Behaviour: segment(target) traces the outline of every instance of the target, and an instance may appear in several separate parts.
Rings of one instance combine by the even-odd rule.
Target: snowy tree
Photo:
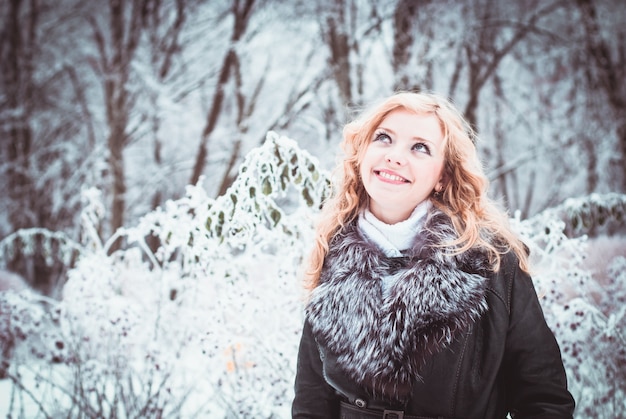
[[[203,173],[207,160],[208,146],[207,142],[216,127],[217,121],[222,111],[222,104],[224,100],[225,90],[225,85],[236,71],[239,58],[236,51],[237,45],[242,39],[246,31],[250,17],[253,11],[255,0],[234,1],[231,9],[233,22],[233,26],[228,49],[226,54],[222,62],[210,109],[207,116],[207,121],[202,133],[202,136],[190,182],[190,184],[195,184]]]
[[[626,87],[623,81],[626,75],[624,53],[626,49],[623,28],[617,30],[622,33],[615,37],[610,37],[605,34],[605,30],[602,26],[607,24],[612,25],[617,23],[611,16],[612,9],[607,9],[605,3],[600,6],[589,0],[578,0],[577,3],[584,32],[584,37],[586,56],[586,75],[591,89],[600,91],[606,99],[606,103],[616,122],[617,140],[618,145],[616,161],[621,162],[621,173],[618,173],[622,181],[617,183],[620,191],[626,191],[626,170],[623,163],[626,159],[626,99]]]
[[[50,2],[11,1],[2,3],[0,10],[2,29],[0,33],[0,134],[0,183],[5,194],[0,203],[0,236],[5,237],[19,229],[30,228],[43,228],[64,230],[71,235],[75,233],[75,216],[80,210],[80,186],[86,182],[96,185],[100,166],[94,157],[95,135],[86,99],[84,84],[78,77],[74,66],[67,64],[75,55],[70,52],[60,53],[64,42],[60,36],[63,27],[73,35],[63,39],[80,39],[80,30],[72,26],[72,13],[59,15]],[[60,264],[47,265],[46,254],[23,252],[16,248],[8,267],[19,272],[32,284],[44,292],[52,290],[48,282],[58,282],[63,269]]]

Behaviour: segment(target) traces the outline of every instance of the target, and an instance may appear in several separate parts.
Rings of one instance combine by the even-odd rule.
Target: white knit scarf
[[[431,201],[427,200],[416,206],[408,219],[394,224],[388,224],[380,220],[367,208],[359,214],[358,226],[368,239],[375,243],[388,257],[398,257],[402,255],[401,251],[405,250],[411,247],[418,232],[421,230],[425,220],[425,217],[432,205]]]
[[[363,234],[371,241],[377,245],[386,256],[391,257],[398,257],[402,256],[402,251],[410,248],[415,240],[416,236],[421,230],[423,226],[428,212],[432,205],[431,200],[426,200],[416,206],[408,219],[394,224],[388,224],[380,220],[367,208],[359,214],[358,223],[358,227]],[[384,292],[386,292],[392,284],[391,277],[384,277],[381,284]]]

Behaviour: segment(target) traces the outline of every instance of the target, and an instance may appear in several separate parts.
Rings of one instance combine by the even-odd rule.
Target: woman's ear
[[[438,192],[442,192],[446,187],[448,183],[448,177],[444,172],[435,186],[435,191]]]

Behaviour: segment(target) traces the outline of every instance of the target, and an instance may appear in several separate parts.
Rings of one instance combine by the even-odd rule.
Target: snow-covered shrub
[[[619,216],[622,220],[626,197],[612,194],[604,201],[602,196],[596,195],[576,200],[572,199],[561,206],[544,212],[528,220],[516,220],[517,226],[530,247],[534,270],[533,277],[547,321],[559,341],[571,391],[577,402],[576,417],[613,418],[626,415],[626,304],[626,238],[604,237],[590,239],[585,236],[570,238],[564,233],[573,231],[584,232],[583,225],[588,228],[614,222]],[[591,220],[598,219],[598,211],[603,219],[596,224]],[[612,218],[605,216],[612,213],[616,217]]]
[[[289,417],[298,341],[302,323],[301,286],[297,269],[313,241],[313,219],[329,189],[329,178],[316,161],[289,139],[270,133],[265,144],[248,155],[234,184],[223,196],[212,200],[201,187],[188,186],[186,196],[144,216],[136,226],[122,229],[104,242],[97,234],[102,211],[97,190],[85,190],[82,243],[56,247],[80,256],[68,274],[62,300],[47,309],[33,294],[6,294],[2,304],[11,304],[24,322],[39,317],[40,323],[52,326],[48,341],[59,347],[55,365],[49,356],[31,361],[23,349],[7,371],[9,379],[0,381],[0,394],[9,394],[4,412],[16,417],[255,417]],[[598,255],[609,255],[596,241],[591,248],[586,237],[567,236],[575,225],[577,233],[586,233],[580,226],[607,225],[618,226],[626,197],[614,194],[573,200],[528,220],[512,220],[531,248],[535,281],[547,319],[560,342],[571,388],[578,402],[576,417],[614,418],[626,413],[625,330],[626,262],[622,246],[605,262]],[[33,330],[23,337],[22,349],[44,336],[44,330]],[[110,244],[123,237],[125,246],[110,254]],[[615,242],[606,239],[604,248],[616,249]]]
[[[59,311],[55,301],[42,296],[27,287],[19,290],[10,289],[0,292],[0,347],[2,351],[2,365],[0,369],[0,378],[11,377],[11,369],[14,364],[20,365],[24,364],[33,365],[39,363],[47,366],[64,362],[68,357],[67,349],[63,338],[58,328],[58,319]]]
[[[560,205],[545,211],[542,216],[545,217],[558,218],[564,222],[564,233],[569,237],[578,237],[592,232],[597,234],[607,229],[610,232],[614,230],[621,231],[622,235],[626,233],[626,195],[616,193],[600,194],[594,193],[581,198],[570,198],[566,200]]]
[[[77,259],[82,246],[74,242],[64,232],[54,232],[41,228],[31,228],[19,230],[7,236],[0,241],[0,268],[22,273],[27,278],[31,281],[30,286],[51,297],[58,297],[63,284],[63,278]],[[45,278],[38,277],[37,274],[44,274]]]
[[[104,243],[98,236],[98,192],[89,190],[83,225],[83,242],[78,262],[69,273],[58,308],[58,329],[70,354],[56,369],[17,363],[10,370],[13,386],[28,396],[12,403],[21,409],[27,404],[28,417],[84,416],[91,417],[286,417],[289,411],[298,337],[301,326],[301,289],[297,271],[303,255],[312,242],[312,220],[328,190],[328,177],[320,170],[317,161],[286,138],[270,133],[264,145],[248,155],[235,182],[225,195],[211,200],[202,188],[189,186],[185,197],[146,215],[136,227],[122,229]],[[109,255],[109,245],[122,236],[127,247]],[[157,238],[158,249],[153,252],[147,242],[148,238]]]
[[[17,338],[16,333],[11,330],[12,314],[12,306],[8,304],[6,296],[11,292],[24,290],[28,288],[27,284],[22,278],[15,274],[4,270],[0,270],[0,379],[5,378],[10,363]]]

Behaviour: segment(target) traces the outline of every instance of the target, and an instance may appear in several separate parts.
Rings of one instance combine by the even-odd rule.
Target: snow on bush
[[[534,281],[548,323],[555,334],[560,345],[570,388],[577,402],[575,417],[614,418],[626,415],[626,304],[626,238],[608,238],[604,237],[589,239],[585,236],[569,239],[564,233],[571,230],[566,221],[581,220],[580,213],[586,216],[587,226],[596,225],[588,222],[595,216],[589,211],[590,203],[600,204],[602,200],[598,194],[582,199],[570,200],[556,210],[546,211],[531,219],[522,221],[516,220],[516,225],[530,247]],[[613,208],[608,203],[620,205],[614,211],[623,219],[625,197],[611,194],[599,208]],[[567,208],[566,217],[558,218],[555,214],[563,214],[562,207]]]
[[[186,196],[146,215],[135,227],[122,229],[104,243],[97,234],[102,212],[98,191],[86,190],[81,245],[60,238],[59,233],[36,233],[57,241],[56,251],[80,257],[69,272],[61,301],[53,302],[27,290],[0,293],[0,337],[11,346],[4,380],[0,381],[0,412],[12,417],[252,417],[256,418],[289,417],[298,340],[303,318],[299,268],[313,241],[313,219],[329,190],[329,177],[314,158],[298,148],[292,140],[270,133],[264,145],[248,154],[235,183],[223,196],[211,200],[202,188],[189,185]],[[616,417],[626,412],[624,340],[626,261],[619,251],[604,265],[607,269],[595,274],[589,265],[588,241],[584,237],[573,239],[565,235],[567,224],[559,211],[548,211],[530,220],[512,220],[530,245],[535,267],[535,281],[549,323],[561,345],[571,387],[578,402],[577,417]],[[610,211],[625,197],[612,195],[604,202],[601,196],[594,196],[595,207],[615,218]],[[109,245],[121,237],[126,241],[122,249],[110,254]],[[0,247],[6,253],[19,241],[4,239]],[[575,214],[580,205],[568,202],[568,214]]]
[[[185,197],[145,216],[136,227],[121,230],[103,244],[95,231],[102,213],[97,191],[87,190],[81,256],[69,275],[56,309],[60,313],[55,329],[60,331],[68,353],[53,370],[48,362],[30,363],[27,357],[14,356],[8,374],[14,389],[6,403],[14,416],[24,411],[26,417],[84,416],[89,417],[257,417],[288,416],[296,347],[301,325],[301,285],[297,280],[297,268],[306,249],[312,242],[312,219],[329,189],[327,176],[318,170],[318,163],[290,140],[270,133],[264,146],[247,156],[234,185],[221,197],[212,201],[200,187],[189,186]],[[122,250],[109,255],[108,246],[122,236],[128,245]],[[154,253],[145,240],[150,237],[158,239],[159,247]],[[20,308],[37,307],[35,299],[24,299]]]

